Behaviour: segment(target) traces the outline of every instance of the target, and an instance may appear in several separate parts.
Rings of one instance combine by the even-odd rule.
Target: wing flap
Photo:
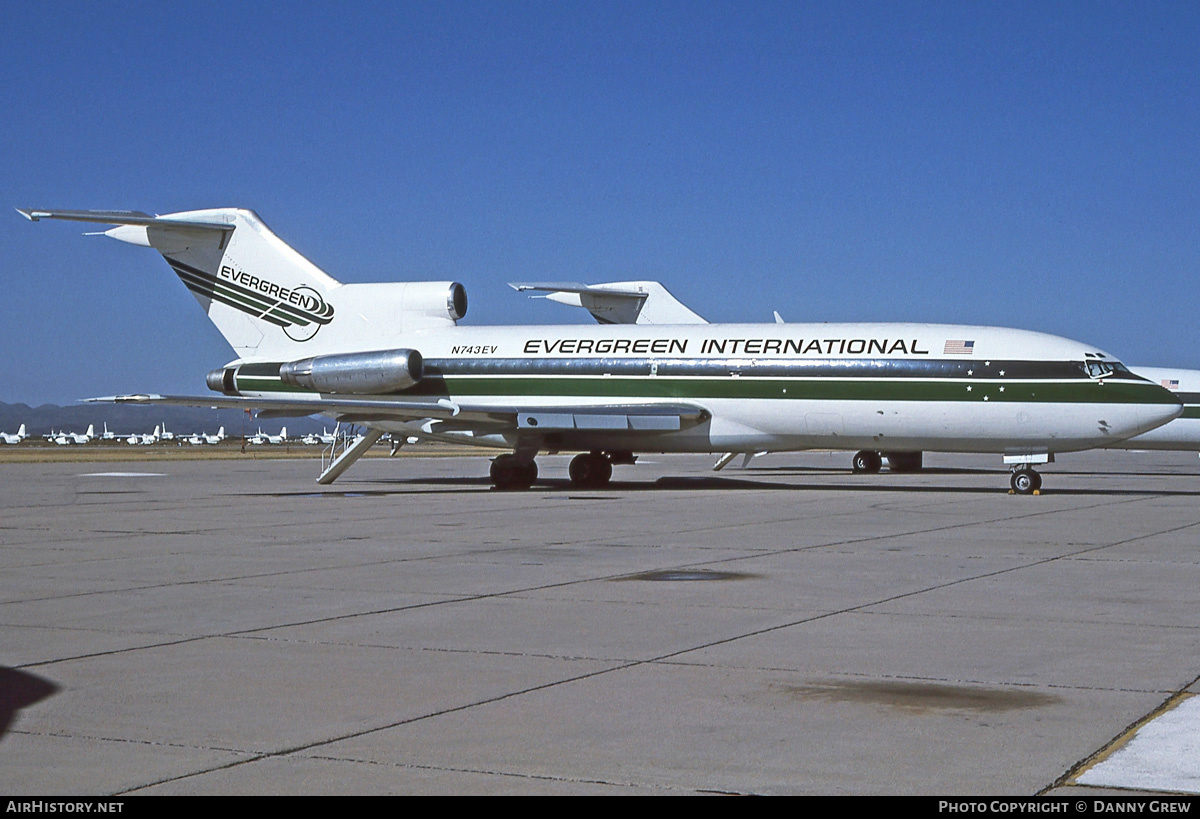
[[[655,433],[677,431],[701,422],[708,414],[696,407],[678,405],[630,406],[572,408],[554,408],[547,410],[517,412],[517,429],[522,430],[556,432],[567,430],[581,431],[626,432],[636,433],[643,432]]]

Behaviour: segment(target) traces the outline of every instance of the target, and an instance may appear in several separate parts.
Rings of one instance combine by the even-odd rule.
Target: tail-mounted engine
[[[423,360],[419,351],[407,349],[316,356],[282,364],[250,363],[209,372],[206,381],[210,389],[232,395],[244,392],[268,392],[298,388],[329,394],[378,395],[401,391],[417,384],[423,378]]]

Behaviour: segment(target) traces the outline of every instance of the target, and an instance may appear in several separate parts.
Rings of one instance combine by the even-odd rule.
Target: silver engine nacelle
[[[280,366],[279,374],[282,381],[287,384],[324,393],[378,395],[402,390],[417,384],[423,376],[423,359],[418,351],[406,349],[371,352],[325,355],[287,363]]]

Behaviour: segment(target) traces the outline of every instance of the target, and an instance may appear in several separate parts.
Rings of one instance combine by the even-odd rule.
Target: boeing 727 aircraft
[[[159,251],[234,349],[238,358],[208,374],[207,383],[220,397],[129,395],[102,400],[258,409],[261,418],[321,414],[370,429],[321,473],[318,482],[331,483],[386,432],[510,449],[492,461],[490,476],[498,488],[528,488],[538,476],[535,458],[541,452],[576,451],[570,479],[584,487],[607,484],[614,464],[633,463],[637,452],[753,452],[820,448],[997,453],[1013,466],[1012,488],[1023,495],[1039,490],[1040,478],[1031,465],[1049,461],[1054,453],[1106,446],[1151,430],[1179,416],[1183,407],[1169,391],[1128,371],[1118,360],[1093,346],[1041,333],[990,327],[920,324],[610,324],[602,326],[457,326],[467,309],[466,291],[456,282],[342,284],[284,243],[251,210],[213,209],[156,216],[131,212],[21,210],[32,221],[49,218],[115,225],[106,236]]]
[[[545,291],[549,300],[587,309],[599,323],[708,323],[675,298],[657,281],[632,281],[587,285],[576,283],[514,283],[509,285],[520,292]],[[1137,450],[1144,449],[1200,452],[1200,371],[1194,370],[1142,367],[1130,367],[1135,374],[1172,391],[1184,405],[1182,416],[1149,432],[1105,446],[1109,448]],[[923,452],[867,451],[857,452],[851,462],[855,472],[877,472],[885,459],[891,471],[913,471],[922,468]],[[713,468],[719,471],[741,454],[743,469],[757,455],[765,452],[727,452]],[[786,323],[776,310],[774,317],[777,324]]]
[[[1112,444],[1111,448],[1146,450],[1200,451],[1200,371],[1184,369],[1141,367],[1132,368],[1136,374],[1168,389],[1184,404],[1184,410],[1181,416],[1167,424],[1144,434]]]

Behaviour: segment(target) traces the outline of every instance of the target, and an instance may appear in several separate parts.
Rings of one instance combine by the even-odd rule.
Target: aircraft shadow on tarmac
[[[956,485],[953,481],[937,486],[894,483],[879,475],[851,475],[843,469],[798,467],[771,467],[744,471],[743,476],[733,477],[710,475],[660,477],[654,480],[611,481],[606,487],[583,489],[574,485],[567,478],[539,478],[529,490],[506,492],[514,495],[552,491],[565,491],[597,498],[610,497],[613,493],[682,490],[720,491],[857,492],[867,493],[890,492],[918,495],[943,494],[1006,495],[1007,472],[974,468],[925,468],[919,475],[951,476],[995,475],[997,485],[975,486]],[[356,487],[298,493],[266,493],[275,497],[360,497],[417,494],[439,494],[484,489],[496,492],[487,476],[396,478],[342,482]],[[1074,475],[1091,476],[1094,472],[1056,471],[1042,473],[1051,484],[1042,495],[1113,497],[1162,496],[1200,497],[1200,490],[1137,489],[1116,485],[1112,488],[1081,488],[1056,479]],[[771,479],[786,475],[827,478],[828,482],[786,483]],[[1175,473],[1151,472],[1146,475],[1174,477]],[[357,488],[369,483],[376,488]],[[377,488],[382,483],[389,488]]]
[[[18,711],[50,697],[60,691],[59,686],[45,679],[23,671],[0,667],[0,740],[6,734]]]

